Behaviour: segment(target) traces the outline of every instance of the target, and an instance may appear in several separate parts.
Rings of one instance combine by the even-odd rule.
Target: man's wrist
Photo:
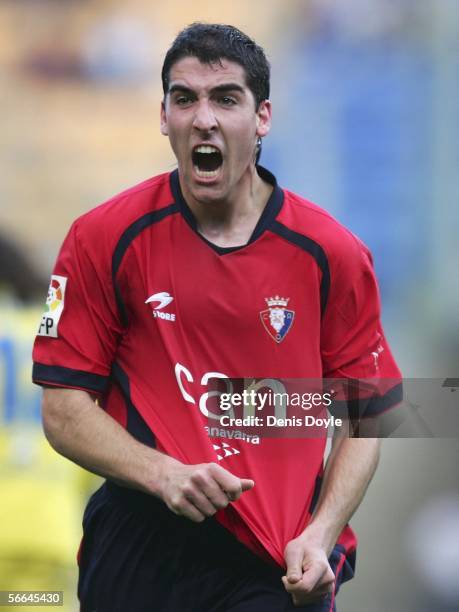
[[[149,455],[147,461],[148,463],[146,471],[145,469],[146,480],[142,488],[148,493],[157,497],[163,500],[163,495],[164,487],[170,471],[178,462],[177,460],[170,456],[153,449],[149,449]]]
[[[309,525],[305,528],[300,537],[306,540],[310,543],[313,543],[326,552],[327,557],[329,557],[336,543],[338,537],[341,530],[332,525],[329,525],[319,519],[313,519]]]

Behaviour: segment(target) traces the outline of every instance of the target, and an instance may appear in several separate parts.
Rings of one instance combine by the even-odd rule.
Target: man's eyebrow
[[[240,84],[236,83],[226,83],[217,86],[211,89],[211,93],[223,93],[234,92],[245,93],[244,88]],[[197,94],[190,88],[184,85],[174,84],[168,89],[168,94],[172,94],[177,92],[195,95]]]
[[[177,92],[191,94],[195,95],[195,92],[187,86],[175,84],[170,87],[167,94],[171,94]]]
[[[243,87],[239,84],[235,83],[229,83],[225,84],[219,85],[215,87],[210,91],[217,93],[225,93],[233,91],[236,91],[241,93],[245,93],[245,91]]]

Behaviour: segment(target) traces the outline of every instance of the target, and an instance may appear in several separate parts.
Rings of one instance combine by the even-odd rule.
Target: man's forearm
[[[198,522],[224,508],[254,486],[253,480],[236,476],[213,462],[194,465],[187,465],[138,442],[123,427],[92,401],[87,392],[68,389],[48,389],[44,391],[43,410],[43,423],[47,438],[56,451],[83,467],[97,474],[131,488],[135,488],[160,498],[172,512]]]
[[[102,409],[94,403],[86,392],[67,389],[45,389],[43,401],[43,422],[46,435],[50,443],[56,451],[83,467],[101,476],[111,479],[131,488],[136,488],[155,495],[159,494],[160,473],[167,463],[175,460],[138,442],[130,434]]]
[[[335,442],[327,461],[320,496],[311,521],[304,533],[318,542],[330,554],[342,530],[360,504],[377,466],[380,452],[380,440],[371,438],[356,438],[340,437]]]

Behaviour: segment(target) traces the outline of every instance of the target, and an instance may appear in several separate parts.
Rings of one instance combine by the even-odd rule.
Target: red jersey
[[[181,193],[177,171],[146,180],[79,218],[72,226],[58,256],[39,333],[35,342],[33,380],[38,384],[82,389],[100,396],[101,405],[136,438],[188,464],[217,462],[237,476],[254,479],[255,486],[216,517],[251,549],[284,565],[283,551],[287,542],[301,533],[309,521],[320,487],[326,437],[303,439],[264,438],[255,443],[251,437],[227,440],[209,437],[211,381],[217,377],[336,378],[399,378],[399,373],[381,329],[378,291],[369,252],[363,244],[325,211],[294,194],[280,188],[271,174],[259,167],[260,176],[273,185],[272,194],[247,246],[223,249],[213,245],[197,232],[196,222]],[[347,527],[339,541],[349,553],[355,546],[355,537]],[[373,412],[389,406],[387,400],[373,406]]]

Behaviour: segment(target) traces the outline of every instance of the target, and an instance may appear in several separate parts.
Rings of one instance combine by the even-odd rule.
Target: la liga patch
[[[65,277],[57,275],[52,275],[47,297],[46,301],[47,311],[43,314],[38,331],[37,335],[58,338],[58,324],[64,308],[64,302],[66,285],[68,279]]]

